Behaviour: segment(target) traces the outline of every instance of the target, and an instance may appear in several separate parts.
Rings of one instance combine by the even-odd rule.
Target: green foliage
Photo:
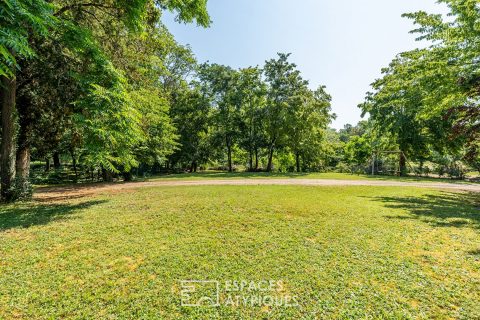
[[[209,97],[202,91],[202,87],[197,83],[193,83],[191,87],[187,87],[183,90],[178,92],[170,111],[171,116],[179,135],[179,149],[170,157],[170,161],[173,166],[178,165],[192,169],[194,163],[202,164],[207,163],[212,154],[211,137],[211,132],[209,131],[212,111]]]
[[[162,98],[160,92],[153,89],[142,89],[130,93],[130,100],[133,105],[133,109],[139,113],[139,123],[144,139],[139,139],[135,147],[135,151],[138,161],[145,164],[151,165],[164,162],[168,156],[172,154],[178,147],[176,130],[169,115],[169,106],[168,101]]]
[[[371,147],[371,144],[367,137],[363,136],[354,136],[345,144],[345,160],[350,163],[359,164],[365,164],[372,156],[373,151]]]
[[[325,87],[320,87],[315,91],[310,91],[306,85],[299,87],[297,92],[292,92],[292,96],[289,105],[289,109],[287,117],[287,133],[288,141],[286,144],[296,157],[296,161],[297,171],[302,171],[302,166],[304,169],[311,168],[318,171],[322,166],[321,160],[321,147],[324,142],[325,131],[334,116],[331,113],[331,96],[326,93]],[[300,156],[303,161],[303,166],[300,162]]]
[[[318,170],[322,161],[321,143],[324,137],[324,132],[332,118],[330,102],[331,98],[323,86],[314,91],[308,89],[308,82],[302,79],[295,65],[288,62],[288,55],[280,54],[278,60],[267,61],[263,71],[257,67],[237,70],[217,64],[202,64],[198,70],[197,79],[188,90],[198,90],[190,104],[206,110],[201,112],[202,116],[198,117],[186,111],[193,121],[192,126],[181,122],[180,127],[188,129],[182,135],[182,140],[190,146],[175,156],[174,161],[189,159],[193,165],[201,158],[205,163],[206,157],[200,157],[198,153],[200,145],[206,146],[200,140],[201,132],[203,141],[208,140],[211,145],[208,151],[201,147],[201,155],[208,155],[209,160],[220,161],[221,165],[233,171],[236,161],[250,171],[259,171],[266,154],[268,171],[273,169],[274,155],[277,151],[281,164],[278,170],[283,170],[297,162],[298,169],[301,155],[303,163],[302,168]],[[184,119],[177,111],[173,110],[179,119]],[[197,123],[196,119],[202,119],[202,123]]]
[[[242,69],[239,72],[239,82],[237,86],[237,95],[238,103],[241,105],[240,110],[240,131],[239,144],[248,154],[248,171],[258,171],[258,151],[265,145],[264,124],[262,120],[264,115],[266,103],[266,93],[267,87],[262,78],[262,70],[257,67]]]
[[[389,67],[383,70],[384,77],[376,82],[372,85],[376,92],[368,94],[365,104],[361,105],[364,114],[368,113],[378,136],[390,136],[390,142],[394,144],[394,148],[398,148],[408,156],[415,157],[421,157],[427,153],[427,135],[425,122],[418,116],[422,107],[422,93],[417,84],[415,79],[411,77],[409,70],[410,64],[410,60],[400,57],[392,62]]]
[[[287,132],[287,115],[289,107],[289,102],[294,102],[297,90],[304,88],[308,83],[301,78],[300,72],[296,69],[296,65],[288,61],[290,54],[279,54],[278,59],[272,59],[266,62],[264,69],[265,77],[268,84],[267,99],[267,104],[265,110],[265,128],[268,146],[273,150],[277,144],[282,144]]]
[[[13,77],[18,66],[17,58],[31,58],[35,56],[35,52],[29,43],[29,37],[34,34],[44,37],[48,34],[48,30],[55,24],[56,20],[53,15],[53,6],[45,0],[1,0],[0,5],[0,76],[4,76]]]
[[[82,128],[81,135],[83,144],[86,150],[83,161],[90,166],[99,165],[112,172],[117,172],[120,165],[128,171],[133,167],[137,166],[137,161],[134,156],[134,147],[145,139],[145,137],[140,127],[140,114],[133,106],[131,99],[121,86],[112,89],[108,89],[97,85],[93,85],[91,91],[85,98],[80,101],[76,102],[76,106],[81,108],[82,112],[74,116],[74,120],[78,128]]]
[[[8,0],[0,3],[0,75],[13,76],[17,68],[19,127],[22,147],[32,151],[35,157],[49,157],[53,153],[68,153],[72,160],[76,177],[78,161],[92,173],[94,169],[101,168],[111,172],[128,172],[141,163],[149,164],[162,162],[177,148],[175,129],[169,116],[169,109],[176,91],[185,83],[186,72],[196,63],[189,49],[178,45],[159,20],[162,8],[177,12],[179,20],[185,22],[197,21],[200,25],[207,26],[209,22],[205,1],[106,0],[91,2],[81,2],[73,0],[51,1]],[[57,72],[44,72],[53,69]]]
[[[211,21],[207,11],[207,0],[156,0],[156,3],[161,7],[169,10],[178,12],[177,19],[178,21],[187,23],[196,21],[198,25],[206,27],[210,25]]]
[[[193,170],[212,161],[224,166],[226,160],[231,171],[235,167],[247,167],[251,170],[261,169],[265,154],[272,169],[274,151],[289,163],[293,154],[302,156],[303,168],[318,166],[321,144],[325,129],[330,119],[330,98],[323,88],[315,92],[310,90],[294,64],[288,62],[288,55],[280,54],[279,59],[267,62],[265,69],[249,68],[238,70],[216,64],[197,66],[190,48],[179,45],[159,20],[162,10],[176,11],[178,21],[206,26],[210,23],[205,0],[178,1],[174,0],[105,0],[94,2],[80,2],[72,0],[46,2],[42,1],[10,0],[2,4],[2,18],[8,28],[21,34],[7,38],[7,32],[2,43],[8,45],[3,52],[5,65],[16,63],[20,68],[18,97],[21,129],[26,133],[23,144],[32,149],[32,153],[36,159],[50,158],[53,153],[68,154],[77,179],[77,165],[92,176],[95,169],[103,169],[112,173],[128,173],[136,166],[157,168],[164,165],[169,169],[189,167]],[[43,70],[58,70],[54,74]],[[31,28],[36,32],[27,33]],[[36,52],[37,58],[31,59]]]

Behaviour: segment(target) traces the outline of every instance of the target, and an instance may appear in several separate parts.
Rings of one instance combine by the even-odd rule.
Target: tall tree
[[[0,87],[2,127],[2,141],[0,170],[1,174],[0,199],[8,201],[12,200],[16,195],[14,184],[15,178],[15,163],[16,159],[15,136],[16,76],[18,65],[18,59],[34,57],[35,53],[29,42],[29,38],[32,34],[44,37],[48,33],[48,29],[54,25],[53,6],[47,2],[42,0],[35,1],[27,0],[5,0],[0,3],[0,24],[2,28],[0,35]],[[25,163],[26,158],[29,157],[28,151],[22,148],[19,161]]]
[[[401,175],[405,175],[407,171],[407,158],[415,158],[424,155],[428,152],[428,136],[426,131],[427,125],[418,116],[422,107],[422,92],[416,84],[416,79],[411,77],[410,68],[411,59],[401,56],[391,63],[389,67],[383,70],[384,77],[376,81],[372,86],[376,91],[367,95],[366,102],[360,106],[364,115],[368,113],[375,126],[376,131],[379,136],[388,136],[395,147],[400,151],[399,156],[399,166]]]
[[[224,144],[227,156],[227,164],[229,172],[233,172],[233,160],[232,153],[239,136],[240,119],[241,97],[239,96],[237,88],[239,80],[239,73],[231,68],[216,64],[209,65],[205,64],[200,67],[199,77],[207,89],[213,105],[213,115],[215,127],[215,134]]]
[[[240,141],[240,145],[248,152],[249,164],[248,171],[257,171],[259,168],[259,150],[264,144],[264,131],[262,117],[262,113],[265,106],[266,96],[266,85],[262,78],[262,71],[257,67],[243,69],[239,71],[239,81],[237,90],[238,100],[241,106]]]
[[[302,84],[303,80],[301,79],[300,72],[296,69],[296,65],[288,61],[290,54],[279,53],[278,58],[267,61],[264,67],[264,72],[266,80],[268,84],[267,101],[264,111],[265,130],[267,143],[267,152],[268,162],[266,170],[269,172],[273,170],[273,159],[275,151],[284,143],[287,132],[288,111],[289,105],[292,102],[291,97]]]
[[[295,158],[297,172],[302,172],[301,157],[306,162],[314,161],[319,158],[321,147],[326,129],[331,120],[334,115],[330,114],[331,108],[331,97],[326,92],[325,87],[319,87],[316,91],[312,91],[307,87],[307,83],[303,83],[292,95],[289,104],[289,109],[287,121],[288,133],[287,145],[294,154]]]
[[[170,165],[174,166],[180,162],[184,168],[188,167],[191,172],[196,172],[199,165],[208,161],[212,152],[213,147],[211,146],[210,131],[212,116],[211,101],[208,95],[202,90],[202,88],[199,83],[194,82],[190,87],[186,87],[182,92],[177,92],[177,96],[170,112],[172,118],[180,136],[178,141],[180,145],[178,149],[170,158]]]
[[[422,118],[438,118],[443,130],[434,133],[443,133],[442,139],[438,138],[437,141],[446,141],[449,149],[458,149],[458,145],[464,147],[464,159],[476,168],[480,168],[480,108],[478,101],[480,94],[480,80],[479,65],[480,45],[478,41],[480,33],[478,26],[480,18],[480,11],[478,7],[478,1],[462,0],[440,0],[439,2],[445,4],[449,10],[448,18],[437,14],[429,14],[423,11],[403,15],[413,20],[418,27],[411,32],[419,35],[418,39],[432,42],[431,46],[415,55],[415,68],[410,71],[419,80],[419,84],[425,93]]]

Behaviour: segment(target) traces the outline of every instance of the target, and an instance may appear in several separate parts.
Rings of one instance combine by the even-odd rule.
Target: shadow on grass
[[[24,203],[13,205],[8,205],[0,208],[0,232],[15,228],[27,228],[39,225],[45,225],[55,221],[67,219],[79,210],[91,207],[106,202],[104,201],[88,201],[76,204],[46,204]]]
[[[438,195],[428,195],[420,197],[374,197],[373,200],[383,202],[387,208],[408,210],[408,216],[388,216],[389,219],[398,219],[402,220],[417,219],[437,227],[467,227],[480,228],[480,193],[454,193],[444,192]]]
[[[445,183],[460,184],[475,183],[472,181],[468,181],[464,180],[454,179],[435,177],[430,177],[408,176],[398,176],[376,175],[374,176],[370,175],[359,175],[372,180],[386,181],[390,181],[411,182],[430,182]]]

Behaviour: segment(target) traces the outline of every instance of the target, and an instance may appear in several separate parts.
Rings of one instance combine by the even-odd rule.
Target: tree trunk
[[[253,153],[251,148],[249,151],[249,171],[252,172],[254,171],[253,164]]]
[[[31,185],[29,180],[30,168],[31,141],[32,129],[32,125],[35,119],[33,114],[31,111],[31,101],[24,95],[18,95],[17,100],[16,107],[18,114],[19,131],[18,134],[16,158],[16,197],[23,199],[27,199],[31,197],[32,193]]]
[[[102,169],[102,180],[105,182],[113,182],[113,176],[111,172],[103,168]]]
[[[196,173],[197,171],[197,166],[198,168],[196,160],[193,160],[190,167],[190,173]]]
[[[258,152],[258,148],[255,148],[255,169],[254,169],[256,173],[259,169],[259,163]]]
[[[228,170],[229,172],[233,172],[232,157],[232,149],[230,145],[231,144],[227,144],[228,163]]]
[[[71,154],[72,162],[75,175],[75,184],[78,180],[78,176],[77,163],[74,149],[73,148],[70,152]]]
[[[54,168],[56,169],[60,169],[61,167],[60,156],[58,152],[54,152],[53,156],[54,164]]]
[[[300,159],[300,155],[297,151],[296,156],[296,165],[297,173],[300,173],[301,171]]]
[[[16,197],[22,199],[29,199],[32,195],[32,190],[29,178],[30,170],[30,147],[22,143],[18,146],[16,157]]]
[[[402,152],[401,152],[399,160],[400,174],[400,176],[405,176],[407,175],[406,158],[404,153]]]
[[[10,201],[14,200],[15,191],[14,193],[15,165],[15,115],[16,79],[9,79],[4,76],[1,76],[0,90],[1,96],[1,123],[2,127],[1,146],[1,163],[0,167],[1,175],[1,201]]]
[[[228,172],[233,172],[232,155],[232,139],[230,135],[226,133],[225,138],[225,142],[227,149],[227,160]]]
[[[129,182],[133,181],[133,175],[131,171],[125,171],[123,172],[122,173],[122,177],[123,175],[124,182]]]
[[[49,157],[46,157],[45,162],[45,172],[49,172],[50,170],[50,161]]]
[[[271,172],[273,168],[273,158],[274,150],[274,146],[272,146],[269,148],[268,163],[266,171],[268,172]]]

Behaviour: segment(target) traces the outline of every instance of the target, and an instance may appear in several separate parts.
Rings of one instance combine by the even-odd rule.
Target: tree
[[[241,106],[240,125],[240,144],[248,153],[248,170],[253,172],[259,170],[259,150],[265,142],[262,117],[263,110],[265,106],[266,85],[263,81],[262,76],[262,71],[257,67],[253,68],[247,68],[239,70],[239,81],[237,91],[239,102]]]
[[[287,122],[288,130],[288,135],[287,144],[295,155],[296,169],[297,173],[302,171],[301,158],[306,162],[315,162],[319,157],[321,153],[321,145],[323,141],[325,131],[332,118],[330,113],[331,107],[330,103],[331,97],[326,92],[324,87],[320,87],[315,91],[308,90],[307,83],[302,83],[296,92],[292,92],[292,96],[289,105]]]
[[[234,146],[238,141],[239,133],[241,101],[241,97],[238,93],[239,73],[231,68],[216,64],[209,65],[204,63],[200,68],[199,77],[206,89],[213,105],[213,112],[212,116],[214,120],[215,130],[215,134],[218,138],[218,140],[223,141],[227,155],[227,163],[228,169],[231,173],[233,169],[232,153]]]
[[[354,125],[348,124],[344,125],[344,128],[339,130],[340,139],[341,141],[346,143],[353,137],[358,136],[362,136],[366,133],[369,122],[365,120],[361,120],[357,125],[353,126]]]
[[[346,144],[344,148],[345,160],[349,163],[359,165],[364,164],[371,158],[373,149],[372,151],[371,143],[368,138],[369,137],[363,136],[353,136]]]
[[[199,83],[193,82],[190,87],[185,87],[183,91],[178,91],[174,104],[172,106],[170,113],[176,128],[177,128],[179,137],[179,147],[176,151],[169,159],[170,164],[174,166],[178,163],[189,167],[191,172],[196,172],[199,165],[208,161],[212,151],[212,147],[210,143],[210,133],[209,129],[212,115],[211,105],[211,101],[207,94],[203,91]]]
[[[425,128],[426,128],[425,122],[421,120],[418,116],[422,107],[422,93],[416,84],[416,79],[411,77],[410,68],[410,60],[402,56],[400,56],[390,64],[389,68],[383,70],[384,77],[378,80],[372,85],[376,92],[368,94],[365,103],[359,106],[363,111],[363,115],[369,113],[374,125],[375,131],[378,136],[387,136],[391,138],[391,142],[397,147],[400,152],[399,159],[399,166],[401,175],[406,175],[406,157],[418,157],[428,152],[428,142]]]
[[[448,20],[440,15],[431,15],[421,11],[403,15],[412,20],[419,27],[411,32],[419,35],[418,39],[432,41],[432,45],[415,58],[416,66],[414,72],[418,78],[425,93],[424,103],[425,107],[421,114],[423,118],[439,118],[444,124],[442,134],[450,149],[458,150],[458,146],[462,146],[466,149],[464,153],[464,159],[474,167],[479,169],[480,139],[480,108],[478,102],[480,91],[480,76],[478,70],[478,56],[480,52],[480,47],[477,40],[479,35],[477,25],[480,18],[477,1],[442,0],[438,2],[446,4],[450,10]]]
[[[2,128],[2,134],[1,163],[0,168],[1,174],[0,199],[9,201],[16,197],[16,193],[14,185],[16,164],[15,135],[16,78],[19,58],[32,58],[35,54],[29,43],[29,35],[35,35],[46,36],[49,28],[55,24],[52,5],[42,0],[37,1],[23,0],[5,0],[0,3],[0,25],[2,25],[2,32],[0,32],[0,85]],[[22,150],[18,162],[25,164],[29,155],[26,150]]]
[[[297,88],[305,85],[304,81],[301,79],[300,72],[296,69],[296,65],[288,61],[290,54],[278,53],[278,59],[272,59],[266,62],[264,69],[264,73],[268,84],[267,95],[267,102],[264,111],[265,130],[267,146],[267,153],[268,157],[267,172],[273,171],[273,158],[275,151],[281,144],[285,142],[285,138],[287,133],[287,116],[289,104],[291,102],[291,95],[296,92]]]

